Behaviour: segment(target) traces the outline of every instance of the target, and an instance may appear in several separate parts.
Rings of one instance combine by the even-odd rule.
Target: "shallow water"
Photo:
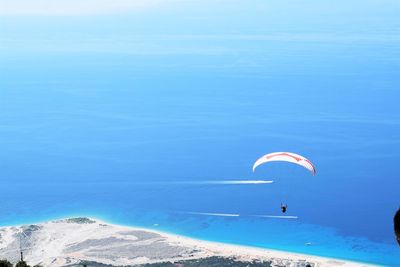
[[[306,208],[289,201],[291,206],[288,215],[296,215],[299,219],[273,219],[257,217],[253,215],[280,215],[279,204],[265,198],[264,194],[272,190],[272,185],[263,185],[261,189],[259,185],[223,185],[205,186],[153,184],[83,184],[64,184],[39,187],[35,185],[22,185],[17,188],[8,190],[3,196],[7,199],[2,206],[2,217],[0,223],[4,225],[39,222],[52,219],[76,216],[91,216],[113,223],[150,228],[206,240],[311,254],[392,266],[396,266],[399,260],[398,247],[392,240],[376,240],[368,238],[368,234],[352,234],[348,231],[342,231],[339,227],[319,225],[312,221],[312,216],[308,215]],[[222,212],[241,215],[237,217],[224,217],[193,214],[193,212]],[[23,197],[17,195],[22,192],[26,193]]]

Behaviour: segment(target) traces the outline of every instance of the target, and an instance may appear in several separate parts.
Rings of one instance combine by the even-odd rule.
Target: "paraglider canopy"
[[[314,166],[311,162],[311,161],[304,157],[300,155],[294,153],[288,152],[273,152],[275,153],[270,153],[263,156],[256,161],[253,166],[253,173],[257,167],[265,163],[276,161],[284,161],[293,163],[301,166],[307,169],[314,175],[316,174],[316,170]]]

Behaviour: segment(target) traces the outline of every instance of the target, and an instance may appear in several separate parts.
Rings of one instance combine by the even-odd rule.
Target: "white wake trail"
[[[205,183],[212,184],[233,184],[231,185],[240,184],[271,184],[274,182],[271,180],[224,180],[220,181],[205,181]]]
[[[205,181],[190,181],[180,182],[180,184],[184,184],[203,185],[240,185],[259,184],[272,184],[273,182],[273,180],[207,180]]]
[[[223,213],[214,213],[198,212],[184,212],[187,214],[198,215],[211,216],[228,217],[238,217],[241,215],[237,214]]]

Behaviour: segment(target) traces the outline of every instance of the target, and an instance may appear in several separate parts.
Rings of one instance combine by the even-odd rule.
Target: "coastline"
[[[0,227],[0,231],[12,229],[14,234],[21,229],[38,228],[37,238],[35,242],[36,246],[49,246],[40,249],[50,251],[43,261],[39,252],[27,250],[26,255],[27,260],[31,259],[34,263],[41,263],[45,266],[51,266],[47,263],[57,261],[63,267],[67,263],[88,260],[107,264],[126,265],[144,264],[171,261],[206,258],[215,256],[234,259],[247,262],[254,261],[268,261],[277,265],[282,264],[292,266],[302,266],[290,264],[309,263],[313,266],[326,266],[330,267],[337,266],[380,266],[369,263],[365,263],[333,258],[284,251],[203,240],[184,236],[168,232],[141,227],[116,224],[93,218],[70,218],[59,219],[37,224]],[[152,245],[158,245],[157,254],[162,255],[158,258],[150,258],[140,254],[118,256],[119,249],[110,256],[99,255],[113,247],[122,245],[134,245],[136,249],[145,246],[148,251],[153,249]],[[5,243],[10,244],[14,242],[9,234],[9,241],[0,240],[0,253],[4,252]],[[61,245],[55,250],[47,244],[47,239]],[[138,240],[137,236],[154,235],[148,240]],[[95,247],[98,252],[97,256],[93,256],[90,251]],[[70,249],[78,244],[79,249]],[[3,240],[8,235],[3,234]],[[93,245],[95,240],[97,245]],[[66,239],[68,235],[72,236]]]
[[[382,266],[365,262],[352,261],[345,259],[326,257],[309,254],[292,252],[288,251],[265,248],[220,242],[201,239],[176,234],[171,232],[160,230],[156,230],[149,228],[109,223],[93,218],[97,221],[118,227],[125,227],[129,229],[133,229],[151,232],[166,236],[174,240],[195,246],[203,246],[214,251],[222,252],[221,256],[233,255],[236,256],[248,256],[248,259],[257,259],[266,257],[287,258],[294,260],[302,260],[306,259],[307,261],[318,262],[319,266],[371,266]],[[325,265],[327,264],[333,264],[331,265]]]

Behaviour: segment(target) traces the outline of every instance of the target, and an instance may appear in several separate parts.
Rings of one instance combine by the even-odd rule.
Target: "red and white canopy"
[[[311,161],[304,157],[300,155],[294,153],[288,152],[273,152],[275,153],[270,153],[263,156],[256,161],[253,166],[253,173],[258,166],[268,162],[277,161],[284,161],[293,163],[301,166],[307,169],[314,175],[316,174],[316,170],[314,166],[311,162]]]

